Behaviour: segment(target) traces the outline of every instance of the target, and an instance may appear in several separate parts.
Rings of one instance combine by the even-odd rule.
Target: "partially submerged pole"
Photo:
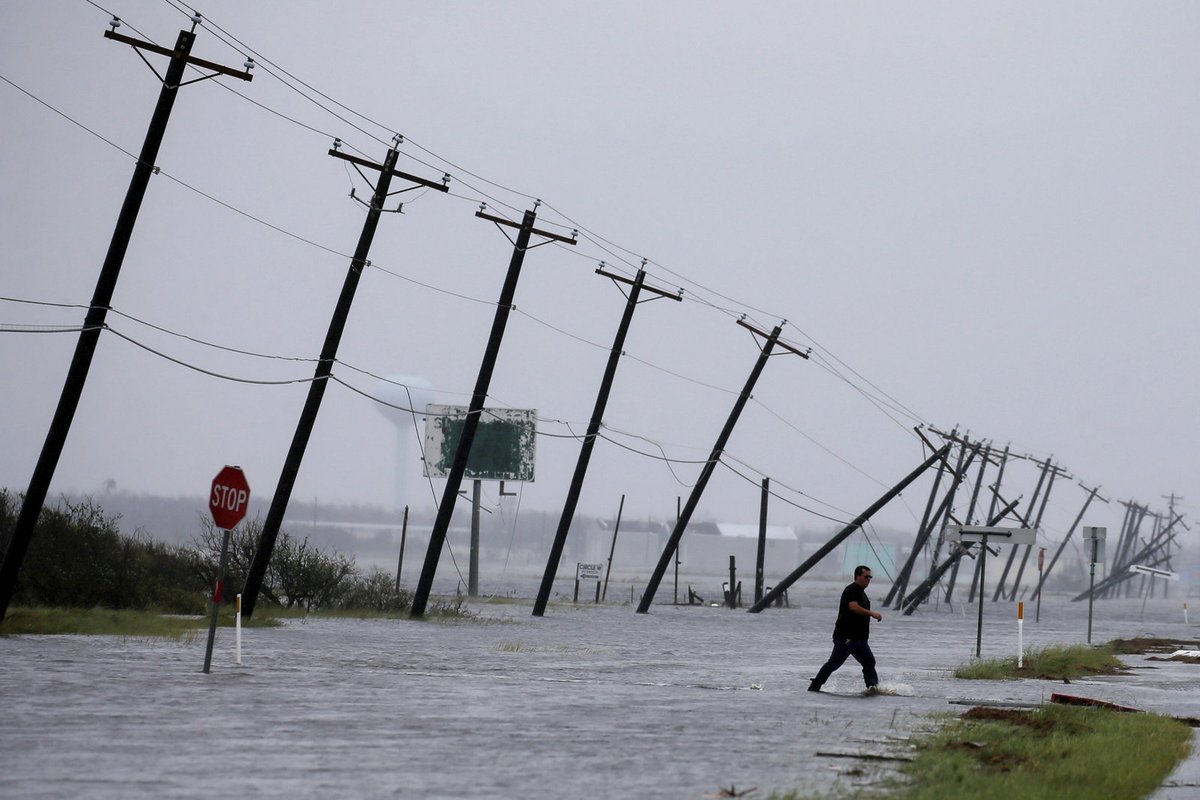
[[[677,549],[683,533],[716,466],[732,432],[774,347],[778,342],[783,323],[780,322],[766,338],[760,349],[760,354],[738,398],[705,463],[653,572],[637,609],[637,613],[647,613],[660,583]],[[760,335],[765,335],[739,318],[738,324]],[[786,345],[780,346],[807,359],[808,355]]]
[[[845,539],[857,530],[877,512],[912,483],[927,469],[940,459],[944,458],[950,447],[947,443],[927,459],[825,544],[814,554],[768,592],[747,611],[751,613],[758,613],[784,594],[791,585],[832,551]]]

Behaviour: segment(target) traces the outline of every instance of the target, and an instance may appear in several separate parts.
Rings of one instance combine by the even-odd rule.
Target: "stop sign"
[[[210,508],[214,522],[221,529],[230,530],[236,526],[246,514],[250,492],[250,488],[240,467],[227,465],[213,478],[210,497]]]

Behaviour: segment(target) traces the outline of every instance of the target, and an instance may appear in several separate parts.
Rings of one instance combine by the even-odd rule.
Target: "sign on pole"
[[[223,530],[232,530],[244,517],[247,510],[250,493],[250,488],[240,467],[227,465],[214,477],[211,487],[209,506],[215,525]]]
[[[578,602],[579,585],[581,581],[593,580],[597,581],[596,602],[599,603],[600,595],[600,584],[601,576],[604,566],[602,563],[589,563],[577,562],[577,566],[574,593],[574,602]]]
[[[990,541],[994,544],[1031,545],[1036,544],[1036,530],[1029,528],[1009,528],[1005,527],[952,525],[945,528],[945,537],[948,541],[977,542]]]
[[[1163,569],[1137,564],[1129,567],[1131,571],[1149,575],[1153,577],[1159,577],[1174,581],[1178,581],[1179,577],[1178,573]]]
[[[945,527],[943,531],[945,539],[963,544],[980,543],[980,588],[978,612],[976,658],[980,657],[981,651],[983,612],[983,589],[986,577],[986,562],[989,540],[994,544],[1031,545],[1036,544],[1036,529],[983,526],[950,525]]]
[[[250,488],[240,467],[226,465],[213,479],[210,490],[209,505],[214,522],[223,532],[221,550],[215,588],[213,596],[209,629],[203,671],[209,673],[221,599],[231,531],[245,516],[250,495]],[[240,659],[240,632],[239,628],[239,663]]]
[[[1085,550],[1090,560],[1088,628],[1087,629],[1087,642],[1091,644],[1094,600],[1095,568],[1097,563],[1105,563],[1105,551],[1106,527],[1090,526],[1083,526],[1081,535],[1085,545]]]
[[[534,482],[538,412],[534,409],[483,408],[472,445],[464,477],[473,480],[492,480]],[[467,407],[430,404],[426,409],[424,472],[427,477],[447,477],[455,457],[468,411]]]
[[[1082,539],[1085,545],[1085,552],[1092,564],[1105,562],[1106,527],[1084,526],[1082,530]]]

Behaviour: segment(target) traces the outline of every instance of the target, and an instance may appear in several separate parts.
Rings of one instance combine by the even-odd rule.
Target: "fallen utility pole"
[[[1122,528],[1121,534],[1113,554],[1111,574],[1117,574],[1129,562],[1128,555],[1137,545],[1138,538],[1138,532],[1145,516],[1148,512],[1148,508],[1131,501],[1123,504],[1127,509],[1125,523]]]
[[[902,613],[906,616],[911,616],[915,609],[925,601],[942,575],[952,567],[957,565],[963,556],[966,555],[972,542],[968,542],[964,545],[960,542],[955,552],[949,555],[946,561],[940,565],[912,592],[906,597]],[[988,527],[995,526],[1009,513],[1014,509],[1019,501],[1012,501],[994,517],[987,522]]]
[[[1022,515],[1022,527],[1030,527],[1030,514],[1037,506],[1039,497],[1051,464],[1048,457],[1043,465],[1026,513]],[[1015,559],[1017,548],[1013,547],[1005,564],[993,595],[993,602],[997,601],[1004,595],[1008,576]]]
[[[1037,515],[1031,526],[1036,530],[1041,530],[1041,524],[1055,480],[1059,474],[1066,474],[1066,470],[1060,466],[1050,466],[1050,473]],[[1022,577],[1032,550],[1033,545],[1026,545],[1025,550],[1014,580],[1012,590],[1009,599],[1013,601],[1017,599]]]
[[[951,483],[940,505],[924,529],[920,531],[904,567],[896,582],[898,586],[896,593],[895,608],[902,607],[910,575],[916,560],[934,530],[947,515],[963,479],[980,448],[982,443],[972,443],[968,452],[968,442],[964,439],[960,445],[959,459],[952,475]]]
[[[1000,498],[1000,491],[1002,487],[1004,474],[1010,451],[1010,445],[1006,445],[1000,459],[997,477],[995,483],[990,486],[991,496],[987,518],[993,518],[996,505]],[[982,587],[979,587],[980,574],[983,564],[979,562],[974,570],[968,598],[969,603],[975,601],[977,588],[982,598]]]
[[[965,524],[969,526],[974,524],[974,518],[977,505],[987,467],[991,462],[991,447],[990,443],[984,447],[981,462],[966,513],[964,517]],[[958,576],[959,560],[955,560],[952,566],[951,574],[948,580],[944,599],[949,604]]]
[[[921,532],[925,530],[929,522],[943,477],[949,465],[947,461],[943,459],[939,464],[930,491],[920,524],[917,530],[917,537],[919,540]],[[910,558],[892,584],[882,603],[882,607],[889,607],[896,595],[902,589],[901,584],[907,581],[903,576],[904,568],[911,569],[909,562],[914,560],[910,553]],[[919,436],[933,449],[918,428],[916,430]],[[949,437],[954,437],[957,431],[952,431]],[[916,552],[915,544],[912,552]]]
[[[1162,534],[1134,554],[1127,564],[1119,566],[1115,565],[1109,576],[1100,583],[1072,598],[1072,602],[1076,602],[1092,596],[1101,596],[1112,588],[1122,583],[1137,574],[1128,570],[1128,564],[1141,563],[1174,540],[1176,534],[1170,530],[1175,524],[1183,519],[1178,515],[1175,520],[1163,529]],[[1150,564],[1155,565],[1162,562],[1165,558]]]
[[[215,73],[196,80],[203,80],[219,74],[250,81],[253,62],[247,59],[245,71],[239,71],[191,56],[195,27],[202,19],[195,13],[192,31],[180,31],[173,50],[115,33],[120,23],[115,17],[104,38],[169,57],[170,62],[161,83],[160,93],[120,211],[54,414],[0,567],[0,622],[4,619],[9,604],[15,592],[18,578],[75,415],[106,318],[132,234],[151,176],[158,172],[157,157],[185,69],[189,65],[200,66]]]
[[[769,606],[785,593],[790,586],[837,547],[845,539],[857,530],[877,512],[898,495],[936,461],[945,458],[951,445],[947,444],[935,452],[920,465],[838,533],[790,574],[776,585],[747,611],[757,613]]]
[[[753,327],[740,318],[738,324],[750,330],[754,335],[767,337],[761,347],[760,354],[749,377],[713,447],[708,459],[705,463],[653,572],[637,609],[637,613],[647,613],[664,574],[676,552],[684,531],[723,452],[729,438],[775,345],[808,360],[809,355],[789,345],[778,341],[784,322],[777,324],[769,335]]]
[[[1099,486],[1088,490],[1088,495],[1080,511],[1057,548],[1049,564],[1042,572],[1034,593],[1034,599],[1039,598],[1046,580],[1093,500],[1098,497],[1103,503],[1109,503],[1107,499],[1098,496]]]
[[[533,609],[533,616],[543,616],[577,505],[595,441],[603,421],[603,417],[628,330],[642,290],[678,301],[682,300],[682,293],[670,293],[645,285],[645,260],[633,280],[605,271],[602,264],[595,272],[618,283],[630,284],[625,309],[612,345],[588,427],[583,440],[562,513]]]
[[[420,187],[448,192],[448,174],[438,183],[395,170],[401,137],[397,136],[382,165],[341,152],[337,139],[327,155],[379,172],[364,224],[328,328],[327,333],[308,393],[267,514],[247,576],[243,592],[243,615],[252,617],[279,532],[329,380],[362,271],[368,264],[367,257],[385,204],[393,177],[397,177],[416,185],[399,191],[407,191]]]
[[[412,600],[410,616],[416,618],[424,615],[434,578],[461,484],[467,469],[469,456],[483,411],[508,318],[513,306],[516,288],[525,255],[528,250],[551,241],[573,245],[577,242],[574,235],[570,238],[535,228],[537,201],[533,210],[526,210],[520,224],[486,213],[483,206],[474,216],[493,222],[502,232],[506,226],[518,229],[513,251],[497,305],[492,327],[460,436],[431,534],[421,575]],[[547,241],[531,247],[530,237],[536,233]]]

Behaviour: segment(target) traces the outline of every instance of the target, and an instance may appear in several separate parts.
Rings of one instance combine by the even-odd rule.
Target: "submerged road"
[[[826,657],[840,582],[793,588],[792,607],[755,614],[719,608],[657,605],[643,615],[626,606],[550,605],[544,618],[530,617],[531,601],[475,605],[472,621],[312,620],[243,632],[243,665],[234,665],[234,632],[220,631],[210,675],[202,674],[204,635],[187,642],[76,636],[0,636],[0,796],[28,798],[182,798],[237,795],[257,797],[558,798],[569,797],[708,798],[720,788],[820,790],[871,783],[890,763],[817,754],[904,755],[906,738],[930,727],[929,713],[964,710],[955,700],[1038,703],[1065,687],[1046,681],[958,681],[950,673],[975,653],[976,607],[924,608],[911,618],[887,611],[871,632],[882,682],[901,694],[860,698],[861,676],[852,660],[817,694],[806,692],[808,681]],[[1133,674],[1074,682],[1069,692],[1178,716],[1200,717],[1199,666],[1130,657]],[[1200,643],[1200,632],[1183,622],[1182,599],[1098,601],[1092,642],[1146,636]],[[1027,648],[1086,640],[1087,604],[1046,596],[1038,624],[1027,618],[1023,634]],[[1017,636],[1015,604],[986,604],[983,657],[1015,655]],[[1192,780],[1198,763],[1193,756],[1155,797],[1173,800],[1196,788],[1168,788]]]

